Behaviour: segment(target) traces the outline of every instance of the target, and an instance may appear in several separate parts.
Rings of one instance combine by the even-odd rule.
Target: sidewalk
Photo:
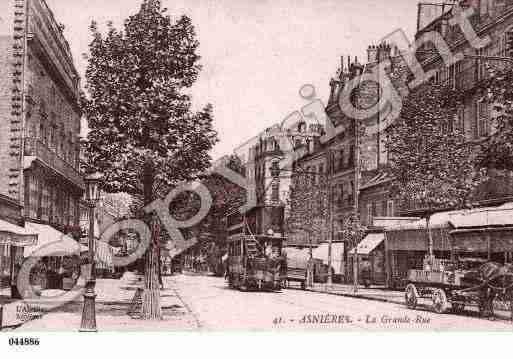
[[[165,289],[161,291],[161,301],[163,320],[158,322],[133,319],[127,314],[134,294],[140,283],[134,276],[133,278],[111,279],[98,279],[96,285],[96,316],[98,331],[164,331],[197,329],[199,324],[179,296],[172,281],[165,279]],[[73,301],[64,303],[59,307],[47,312],[44,307],[40,308],[38,304],[32,304],[37,310],[19,314],[24,305],[22,301],[14,302],[4,306],[4,329],[17,329],[21,331],[67,331],[76,332],[80,327],[83,305],[83,297],[79,296]],[[63,291],[49,293],[45,291],[44,295],[60,296]],[[27,314],[24,319],[23,314]]]
[[[403,305],[406,307],[404,295],[403,291],[392,290],[382,287],[366,288],[362,286],[359,286],[357,292],[354,291],[354,286],[345,284],[333,284],[329,287],[327,284],[315,283],[313,286],[306,289],[307,291],[331,294],[347,297],[377,301],[392,303]],[[502,320],[511,320],[511,312],[502,308],[496,308],[494,311],[495,317]],[[419,299],[419,307],[425,307],[429,309],[431,305],[431,300],[428,298]],[[477,315],[478,309],[475,304],[470,304],[466,306],[467,313],[472,313],[473,315]]]

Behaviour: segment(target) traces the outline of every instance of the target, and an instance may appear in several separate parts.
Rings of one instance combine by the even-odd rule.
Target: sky
[[[214,124],[220,139],[212,154],[214,159],[233,152],[235,148],[268,127],[281,121],[289,114],[305,105],[306,101],[299,96],[299,89],[307,83],[315,86],[317,97],[326,103],[329,93],[329,81],[339,67],[341,56],[357,56],[361,63],[365,61],[367,46],[375,43],[394,30],[401,29],[411,37],[416,27],[417,0],[166,0],[162,1],[171,16],[188,15],[195,26],[200,44],[199,52],[203,69],[197,82],[190,91],[193,97],[193,105],[197,110],[210,102],[214,107]],[[70,44],[76,65],[83,78],[87,62],[81,54],[87,53],[90,40],[89,24],[94,20],[103,25],[111,19],[117,27],[121,27],[123,20],[138,10],[142,0],[46,0],[59,22],[65,25],[64,33]]]

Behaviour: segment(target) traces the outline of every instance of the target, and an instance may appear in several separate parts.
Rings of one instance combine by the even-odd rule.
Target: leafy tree
[[[220,249],[225,246],[225,240],[227,236],[225,219],[228,214],[236,210],[242,205],[246,195],[245,190],[214,171],[207,171],[204,175],[200,176],[201,181],[208,189],[212,197],[212,205],[208,214],[200,223],[189,229],[187,235],[198,239],[203,247],[208,248],[209,252],[216,252],[220,253]],[[172,215],[179,219],[191,218],[199,210],[201,205],[197,195],[182,194],[175,199],[171,204],[171,211]],[[226,158],[226,166],[234,171],[244,175],[245,169],[240,159],[235,155]]]
[[[311,248],[313,237],[319,242],[322,234],[328,232],[329,220],[328,185],[327,176],[320,174],[310,173],[299,167],[293,174],[287,202],[288,211],[286,219],[286,227],[290,237],[296,234],[306,233]]]
[[[480,165],[490,170],[509,171],[513,171],[513,89],[511,85],[513,82],[513,70],[511,66],[503,69],[499,69],[490,66],[488,69],[490,76],[476,87],[485,95],[485,100],[492,104],[491,109],[496,111],[498,115],[495,119],[490,134],[480,144],[481,152],[479,156]]]
[[[143,0],[140,10],[125,21],[123,30],[116,30],[110,22],[107,34],[102,35],[94,21],[91,26],[92,38],[89,60],[86,73],[88,97],[84,102],[84,111],[91,129],[86,146],[87,163],[90,170],[99,170],[105,174],[104,189],[109,192],[122,192],[142,197],[145,205],[151,203],[163,189],[171,188],[181,181],[190,180],[209,167],[211,159],[209,153],[218,137],[212,126],[212,106],[208,105],[198,112],[191,111],[191,97],[183,92],[196,81],[199,71],[197,49],[199,45],[191,20],[183,15],[175,21],[162,9],[160,0]],[[147,319],[157,319],[161,317],[159,286],[157,280],[158,255],[155,242],[160,236],[156,215],[144,216],[151,229],[152,239],[145,257],[145,285],[143,299],[143,317]]]
[[[211,172],[202,178],[202,183],[208,188],[213,200],[211,209],[206,217],[192,230],[199,235],[202,233],[207,234],[220,246],[224,246],[224,241],[227,235],[226,230],[225,218],[230,213],[236,210],[242,205],[246,195],[245,190],[227,179],[223,176],[215,172]],[[228,157],[226,166],[239,174],[244,175],[245,169],[240,159],[235,155]]]
[[[403,208],[414,208],[426,218],[429,241],[429,254],[433,256],[433,242],[429,222],[430,216],[436,211],[466,207],[470,205],[473,191],[486,177],[476,170],[475,147],[469,142],[455,118],[461,95],[458,91],[446,86],[427,83],[417,88],[404,100],[400,118],[388,128],[388,139],[387,144],[390,162],[389,169],[395,180],[392,189]]]

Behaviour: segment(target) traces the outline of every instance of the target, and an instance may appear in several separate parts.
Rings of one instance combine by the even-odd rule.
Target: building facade
[[[68,234],[79,227],[79,202],[84,190],[84,185],[79,169],[79,140],[80,126],[79,91],[80,87],[79,76],[74,66],[70,48],[63,34],[63,29],[44,0],[2,0],[0,4],[0,217],[22,226],[27,222],[50,225]],[[20,251],[4,248],[0,251],[23,258],[23,249],[19,247]]]
[[[62,30],[44,0],[2,1],[2,13],[10,13],[12,25],[4,23],[4,29],[8,30],[2,38],[2,68],[4,72],[1,77],[3,93],[1,99],[1,177],[0,193],[20,203],[23,207],[23,217],[28,220],[52,225],[63,231],[68,231],[78,226],[79,204],[84,188],[79,169],[79,141],[81,113],[79,107],[79,77],[74,65],[69,46],[63,35]]]
[[[465,57],[460,61],[448,66],[442,61],[434,45],[427,43],[419,48],[417,55],[425,71],[435,70],[435,75],[431,81],[440,84],[447,84],[456,89],[465,93],[465,98],[458,111],[458,116],[454,119],[453,128],[458,128],[464,132],[468,140],[477,144],[495,131],[496,118],[501,113],[495,109],[495,104],[490,103],[487,98],[487,91],[478,85],[489,76],[488,65],[501,69],[511,64],[500,59],[493,59],[489,57],[512,57],[513,49],[508,48],[508,39],[513,37],[513,0],[491,0],[469,1],[459,1],[460,6],[464,9],[474,7],[474,13],[470,19],[475,31],[480,39],[487,39],[485,47],[474,48],[465,38],[459,26],[450,25],[448,19],[453,16],[454,8],[447,12],[447,16],[440,16],[418,30],[415,37],[419,38],[428,31],[436,31],[442,36],[451,49],[452,54],[462,53]],[[477,203],[481,205],[499,205],[513,198],[513,174],[508,171],[496,171],[491,173],[491,180],[478,188],[475,198]]]

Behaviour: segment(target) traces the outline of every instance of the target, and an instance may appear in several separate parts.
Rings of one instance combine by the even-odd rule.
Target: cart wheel
[[[456,313],[461,313],[463,312],[465,308],[465,304],[463,303],[452,303],[452,310]]]
[[[446,295],[444,290],[438,288],[434,290],[432,297],[433,304],[433,308],[435,312],[441,314],[446,312],[448,305],[448,303]]]
[[[405,300],[406,306],[410,309],[415,309],[418,303],[418,293],[416,288],[414,284],[410,283],[411,284],[408,284],[405,290]]]

